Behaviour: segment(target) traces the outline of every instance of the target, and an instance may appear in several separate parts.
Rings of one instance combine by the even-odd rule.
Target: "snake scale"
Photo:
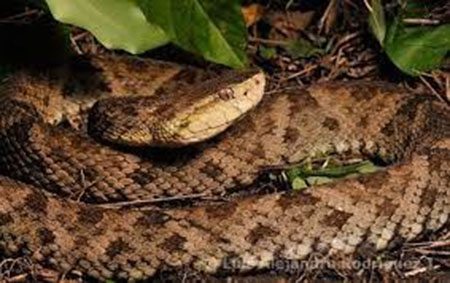
[[[139,117],[149,115],[144,106],[152,106],[155,102],[145,104],[138,96],[113,98],[111,105],[96,104],[92,113],[95,119],[85,128],[75,112],[83,113],[85,104],[91,105],[100,97],[123,93],[158,94],[185,93],[187,100],[164,101],[150,111],[162,121],[179,120],[181,109],[189,108],[194,101],[204,101],[196,93],[200,84],[215,89],[223,101],[238,99],[240,94],[254,96],[252,103],[258,103],[264,83],[263,78],[254,74],[251,83],[213,70],[202,71],[149,61],[110,57],[93,59],[73,67],[13,76],[5,83],[4,96],[0,105],[0,219],[0,253],[9,256],[28,256],[36,265],[66,272],[75,270],[98,279],[120,278],[132,280],[149,278],[164,270],[189,270],[202,273],[237,273],[270,268],[275,261],[306,261],[313,255],[323,255],[336,264],[359,257],[372,257],[377,252],[395,247],[441,228],[447,223],[450,206],[450,116],[447,106],[434,97],[413,93],[387,83],[368,82],[322,83],[307,88],[265,96],[255,108],[224,132],[203,142],[179,148],[177,143],[170,148],[144,149],[102,145],[84,133],[105,134],[107,140],[115,139],[126,144],[128,134],[113,134],[139,123]],[[256,180],[263,166],[295,163],[322,153],[354,154],[383,161],[390,166],[379,172],[307,189],[300,193],[286,192],[228,197],[239,188],[246,188]],[[193,194],[208,196],[225,196],[226,201],[187,206],[149,207],[143,210],[103,208],[99,203],[143,200]],[[127,103],[126,98],[135,102],[124,110],[129,117],[112,131],[109,119],[120,115],[116,107]],[[158,147],[170,132],[165,125],[149,131]],[[71,126],[50,127],[46,124],[67,119]],[[236,87],[223,90],[218,82],[236,83]],[[149,136],[144,126],[130,136]],[[93,114],[102,107],[114,114]],[[70,127],[80,127],[81,133],[75,133]],[[214,107],[212,113],[223,113]],[[227,127],[221,124],[217,133]]]

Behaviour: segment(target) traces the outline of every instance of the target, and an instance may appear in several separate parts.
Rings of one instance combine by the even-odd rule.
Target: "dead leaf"
[[[268,16],[267,18],[270,25],[280,30],[284,30],[299,31],[304,29],[310,24],[312,19],[314,15],[314,11],[303,12],[299,11],[288,12],[282,11],[276,11]]]
[[[253,25],[259,21],[263,16],[264,12],[264,8],[262,5],[256,4],[253,4],[246,6],[241,9],[244,19],[245,22],[247,27],[249,27]]]
[[[314,15],[314,11],[310,11],[306,12],[294,11],[296,12],[291,12],[287,13],[287,19],[290,24],[290,28],[297,30],[302,30],[309,26]]]

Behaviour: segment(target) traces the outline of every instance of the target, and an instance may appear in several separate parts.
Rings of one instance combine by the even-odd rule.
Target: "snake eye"
[[[189,126],[190,122],[189,120],[186,120],[182,122],[181,123],[179,127],[182,129],[187,128]]]
[[[224,100],[226,101],[232,99],[234,99],[234,90],[231,88],[227,88],[219,91],[219,97]]]

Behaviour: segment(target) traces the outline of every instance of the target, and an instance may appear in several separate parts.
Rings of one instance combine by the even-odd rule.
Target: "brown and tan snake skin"
[[[88,101],[93,93],[151,93],[175,78],[187,85],[196,84],[206,79],[181,74],[175,67],[155,67],[150,64],[111,58],[107,63],[100,61],[77,67],[70,71],[15,76],[6,85],[7,98],[0,103],[0,172],[4,177],[0,177],[0,254],[7,256],[28,256],[35,264],[65,272],[76,270],[95,278],[145,279],[165,270],[181,269],[209,273],[236,273],[270,268],[275,261],[305,261],[314,255],[328,256],[330,261],[373,256],[377,252],[395,247],[441,228],[447,223],[450,210],[450,116],[447,106],[430,96],[411,93],[387,83],[364,82],[319,84],[303,90],[266,96],[256,108],[226,131],[213,139],[183,148],[161,149],[126,149],[104,146],[81,134],[77,134],[64,127],[51,128],[44,124],[41,115],[49,121],[60,120],[61,96],[68,100],[73,93],[83,93]],[[281,192],[263,195],[228,197],[230,193],[253,183],[263,166],[293,163],[321,153],[352,153],[380,160],[392,165],[376,173],[308,189],[300,193]],[[205,196],[224,196],[226,201],[190,207],[149,207],[143,210],[102,208],[94,203],[141,200],[201,193]],[[75,126],[79,122],[68,113],[66,118]],[[40,97],[32,104],[25,102],[27,97]]]

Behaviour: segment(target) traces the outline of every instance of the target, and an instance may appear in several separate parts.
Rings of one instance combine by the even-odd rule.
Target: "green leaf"
[[[371,0],[371,13],[369,18],[369,22],[372,30],[387,54],[391,60],[400,70],[409,75],[416,76],[439,67],[441,65],[450,49],[450,25],[405,27],[402,22],[403,17],[427,17],[426,15],[430,9],[426,1],[407,1],[403,8],[399,13],[386,28],[382,7],[381,0]]]
[[[64,23],[72,24],[89,30],[105,47],[113,49],[122,49],[134,54],[144,52],[150,49],[166,44],[168,39],[164,32],[158,27],[149,23],[139,6],[132,0],[46,0],[51,12],[56,19]]]
[[[202,55],[206,59],[233,67],[240,68],[245,67],[247,63],[246,52],[245,52],[247,32],[240,8],[240,0],[140,0],[139,2],[149,21],[161,27],[175,44],[186,50]]]
[[[299,176],[305,176],[307,177],[312,176],[316,176],[331,177],[336,178],[343,177],[349,174],[356,173],[363,173],[376,171],[377,167],[373,163],[369,161],[363,161],[353,164],[336,166],[324,168],[316,169],[312,169],[301,167],[295,167],[287,171],[287,175],[291,178]]]
[[[371,3],[370,10],[371,8],[369,19],[369,24],[371,28],[372,31],[377,39],[382,45],[386,34],[386,28],[385,17],[381,0],[372,0]]]
[[[357,163],[346,165],[334,165],[329,167],[316,169],[308,168],[308,165],[306,164],[294,167],[286,171],[287,178],[291,185],[294,190],[300,190],[308,186],[307,184],[314,185],[318,185],[332,182],[336,179],[341,178],[347,178],[356,176],[359,174],[366,174],[375,172],[381,169],[369,161],[363,161]]]
[[[387,36],[384,45],[385,51],[393,63],[401,70],[409,75],[416,76],[439,67],[441,65],[450,49],[450,25],[443,25],[435,27],[427,27],[423,26],[411,27],[404,27],[396,19],[389,28]]]
[[[312,177],[308,177],[307,180],[308,184],[310,184],[310,186],[316,186],[324,184],[332,183],[335,180],[333,179],[328,177],[314,176],[310,176]]]
[[[373,173],[379,170],[381,168],[375,165],[371,162],[362,162],[356,169],[357,172],[361,174],[366,174]]]
[[[297,177],[296,178],[295,177],[291,183],[292,189],[295,190],[299,191],[304,189],[308,187],[308,186],[306,182],[303,178]]]
[[[284,46],[283,46],[286,51],[293,59],[304,58],[320,55],[324,54],[326,52],[322,49],[314,46],[308,41],[303,39],[300,39],[296,40],[290,41]]]

